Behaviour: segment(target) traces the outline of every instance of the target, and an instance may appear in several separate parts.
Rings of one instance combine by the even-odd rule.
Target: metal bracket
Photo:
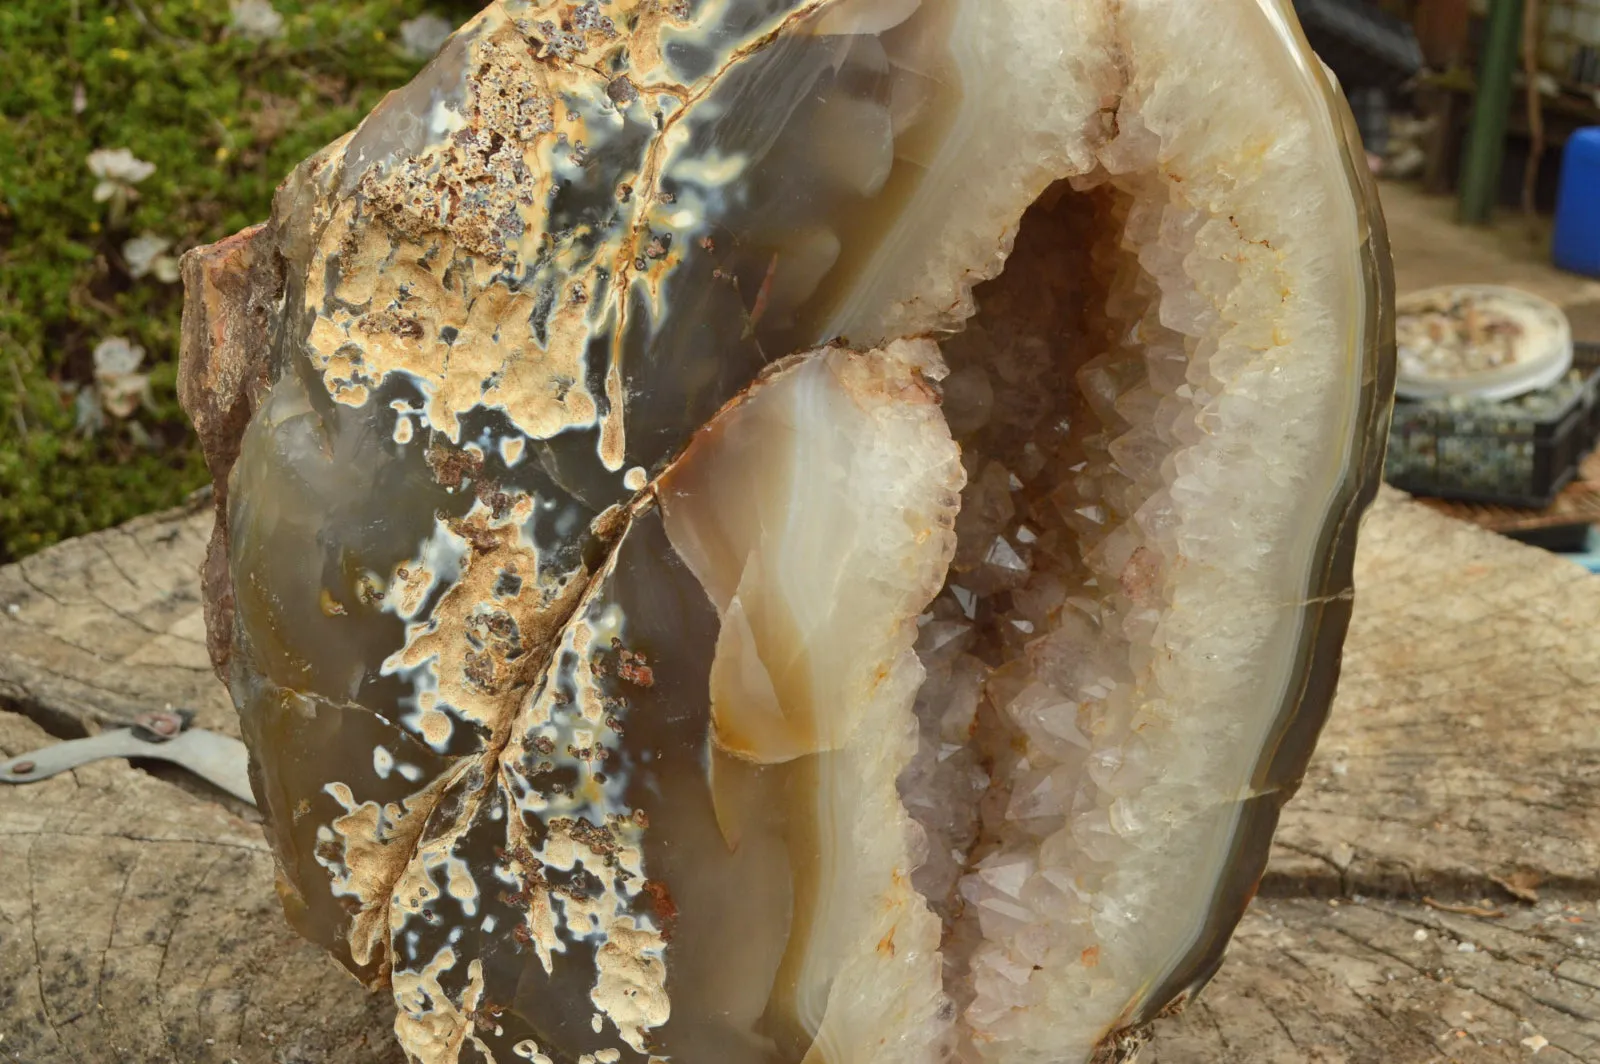
[[[248,754],[243,742],[202,729],[190,728],[194,713],[185,709],[142,714],[130,726],[108,730],[87,738],[66,741],[0,763],[0,783],[22,784],[40,781],[82,765],[105,758],[149,758],[175,763],[247,803],[255,804],[248,777]]]

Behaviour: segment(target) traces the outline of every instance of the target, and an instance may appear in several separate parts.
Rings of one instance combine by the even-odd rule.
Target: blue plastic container
[[[1600,278],[1600,127],[1587,127],[1574,132],[1565,146],[1554,231],[1553,258],[1556,265],[1564,269]]]

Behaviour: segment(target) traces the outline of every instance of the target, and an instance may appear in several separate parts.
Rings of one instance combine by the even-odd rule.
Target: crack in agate
[[[601,733],[622,731],[615,700],[603,699],[594,687],[597,641],[617,638],[616,610],[595,609],[595,598],[613,572],[610,557],[592,574],[570,583],[577,591],[540,616],[550,635],[526,649],[539,666],[534,692],[512,718],[499,723],[487,749],[459,766],[432,813],[430,825],[389,892],[388,930],[400,1041],[419,1061],[452,1060],[469,1043],[489,1056],[505,1007],[487,999],[489,972],[480,956],[469,959],[465,984],[457,983],[461,936],[457,930],[440,941],[431,932],[443,925],[472,926],[532,952],[546,974],[581,941],[598,936],[601,973],[593,989],[594,1007],[612,1019],[625,1043],[643,1051],[642,1030],[665,1021],[663,943],[657,931],[631,915],[632,903],[644,886],[640,841],[647,820],[620,806],[621,767],[605,773],[611,753]],[[482,837],[499,829],[500,843],[483,852]]]
[[[554,574],[541,561],[538,549],[524,538],[536,504],[533,496],[500,494],[492,508],[479,501],[465,517],[440,524],[433,538],[444,541],[445,565],[429,564],[428,552],[397,567],[390,586],[399,590],[395,613],[408,620],[417,616],[422,601],[436,599],[425,619],[408,624],[405,646],[383,663],[382,673],[407,675],[416,692],[414,710],[403,723],[436,750],[446,750],[458,725],[490,734],[489,747],[503,746],[509,704],[529,685],[584,590],[582,572]],[[447,567],[454,576],[447,578],[433,569]]]

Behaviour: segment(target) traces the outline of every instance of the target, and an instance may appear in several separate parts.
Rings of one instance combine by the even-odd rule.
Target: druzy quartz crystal
[[[182,390],[215,476],[219,519],[205,574],[213,658],[238,703],[288,919],[365,983],[394,995],[398,1041],[417,1062],[763,1064],[1121,1060],[1147,1023],[1209,979],[1262,869],[1280,805],[1296,786],[1331,696],[1347,617],[1355,525],[1376,484],[1393,375],[1392,296],[1378,206],[1338,94],[1278,0],[498,0],[457,33],[419,77],[287,179],[267,223],[187,256]]]

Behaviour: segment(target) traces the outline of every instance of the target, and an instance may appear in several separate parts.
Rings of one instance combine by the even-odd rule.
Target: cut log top
[[[199,499],[194,506],[140,518],[113,529],[72,540],[0,569],[0,706],[29,715],[60,736],[78,736],[129,722],[139,714],[172,706],[196,710],[195,725],[238,737],[238,721],[225,687],[215,678],[208,655],[198,572],[212,524],[210,499]]]
[[[1425,1062],[1600,1061],[1600,634],[1600,581],[1572,563],[1450,519],[1386,489],[1368,518],[1356,559],[1357,598],[1336,705],[1300,793],[1285,809],[1265,881],[1218,977],[1140,1058],[1148,1064],[1421,1064]]]
[[[1357,561],[1357,603],[1337,705],[1301,793],[1287,808],[1266,880],[1218,978],[1182,1015],[1164,1022],[1140,1059],[1158,1064],[1409,1064],[1413,1062],[1600,1061],[1600,584],[1573,564],[1445,518],[1387,491],[1369,516]],[[0,787],[0,860],[15,888],[0,894],[0,1059],[52,1064],[83,1060],[377,1063],[402,1060],[388,1033],[392,1005],[367,996],[326,958],[286,929],[273,894],[271,858],[257,829],[200,784],[172,782],[110,761],[27,787]],[[0,752],[9,757],[59,737],[86,734],[168,705],[195,709],[198,725],[237,736],[234,712],[207,659],[198,571],[212,518],[206,505],[151,517],[58,546],[0,571],[0,708]]]

